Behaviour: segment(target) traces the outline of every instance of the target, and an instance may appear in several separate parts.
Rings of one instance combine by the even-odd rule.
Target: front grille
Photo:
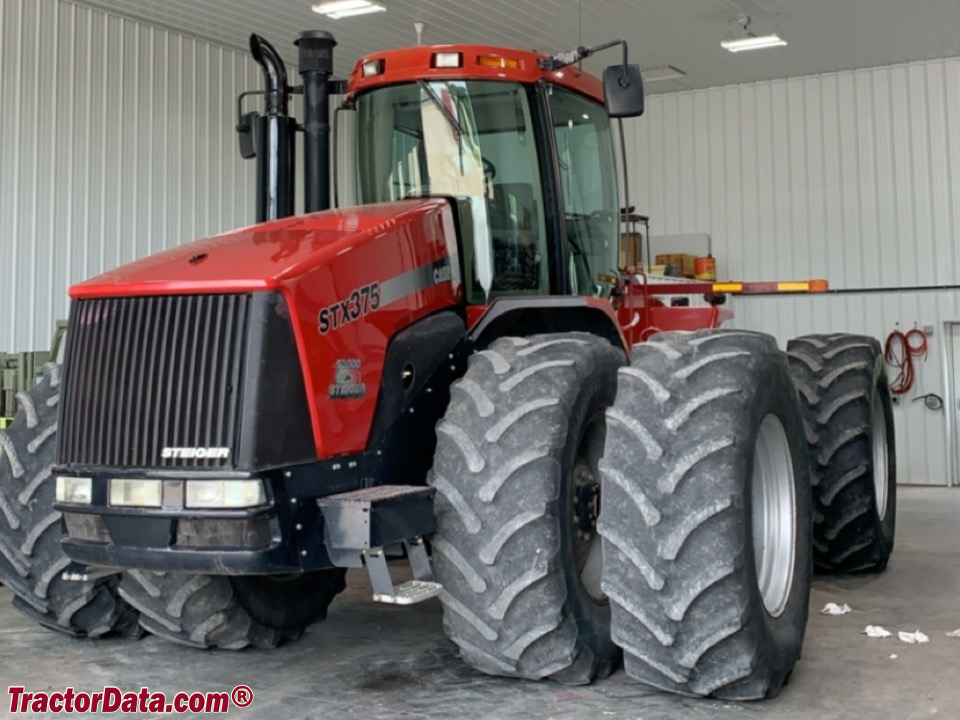
[[[247,295],[187,295],[181,296],[87,299],[74,302],[68,330],[59,432],[59,464],[64,465],[126,467],[232,467],[236,450],[251,296]],[[161,458],[162,448],[230,448],[228,458]]]

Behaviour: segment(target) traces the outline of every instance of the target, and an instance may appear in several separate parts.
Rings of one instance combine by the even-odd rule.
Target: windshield
[[[515,83],[461,80],[437,80],[391,86],[366,93],[357,99],[358,202],[366,204],[430,195],[447,195],[465,199],[471,210],[472,232],[464,229],[463,266],[469,279],[466,285],[469,302],[482,302],[495,295],[548,294],[549,286],[544,207],[528,97],[523,87]]]

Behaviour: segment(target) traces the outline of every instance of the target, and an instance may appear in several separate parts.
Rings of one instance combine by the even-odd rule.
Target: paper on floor
[[[852,612],[851,607],[845,603],[841,606],[831,602],[826,604],[820,612],[826,615],[843,615]]]
[[[918,630],[912,633],[902,632],[898,632],[899,639],[909,644],[921,644],[929,642],[928,636]]]
[[[862,634],[866,634],[868,637],[875,638],[884,638],[891,637],[892,633],[880,626],[868,625],[865,629]]]
[[[960,638],[960,629],[957,629],[946,633],[946,636],[956,638]]]

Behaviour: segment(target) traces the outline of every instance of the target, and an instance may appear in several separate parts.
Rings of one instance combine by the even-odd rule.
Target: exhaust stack
[[[290,89],[287,85],[286,69],[282,59],[270,43],[258,35],[252,34],[250,38],[250,48],[254,60],[262,67],[266,84],[265,99],[265,115],[255,118],[257,173],[257,198],[256,221],[261,222],[294,215],[295,184],[294,177],[295,148],[294,137],[296,122],[288,113]]]

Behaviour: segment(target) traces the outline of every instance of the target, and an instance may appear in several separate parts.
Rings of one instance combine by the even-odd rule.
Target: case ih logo
[[[365,383],[362,382],[361,363],[360,359],[341,359],[336,361],[335,370],[335,382],[329,386],[329,395],[331,399],[344,399],[359,398],[365,396]]]
[[[225,447],[164,447],[161,452],[162,459],[225,459],[229,457],[230,449]]]

